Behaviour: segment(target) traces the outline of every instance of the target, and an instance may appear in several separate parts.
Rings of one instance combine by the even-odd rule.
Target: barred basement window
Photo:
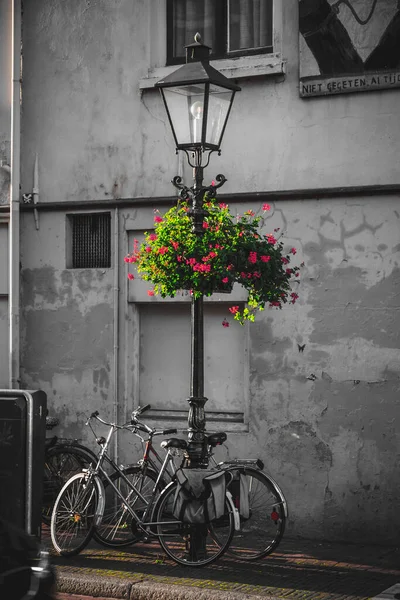
[[[111,213],[92,213],[90,214],[76,214],[67,216],[70,234],[66,239],[70,238],[70,252],[67,252],[67,268],[111,268]]]

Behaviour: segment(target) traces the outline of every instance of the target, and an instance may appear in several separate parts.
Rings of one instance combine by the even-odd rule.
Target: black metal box
[[[44,464],[44,452],[47,399],[46,395],[43,391],[7,390],[0,390],[0,517],[22,528],[29,534],[40,537],[42,495]]]

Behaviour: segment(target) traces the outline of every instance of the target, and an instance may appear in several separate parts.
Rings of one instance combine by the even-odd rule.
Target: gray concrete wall
[[[397,502],[399,443],[396,431],[400,367],[398,301],[400,246],[398,196],[321,198],[275,201],[266,226],[283,229],[288,246],[297,246],[299,260],[305,260],[297,305],[269,311],[241,333],[246,351],[243,361],[243,421],[240,425],[228,422],[229,398],[209,401],[213,411],[222,413],[209,427],[230,430],[229,456],[260,455],[287,495],[291,514],[288,532],[294,535],[375,542],[395,541],[400,519]],[[40,202],[162,196],[174,194],[169,182],[179,167],[159,96],[153,89],[139,93],[139,83],[150,65],[156,31],[152,33],[147,0],[133,2],[37,0],[25,4],[23,104],[22,191],[31,191],[34,156],[39,153]],[[163,361],[141,364],[147,341],[141,337],[141,306],[130,294],[123,261],[132,233],[150,226],[153,207],[123,209],[118,216],[118,243],[113,242],[119,258],[119,303],[115,305],[114,292],[115,270],[66,270],[66,232],[64,211],[40,211],[40,229],[36,231],[32,213],[24,213],[22,221],[22,380],[25,387],[42,387],[63,422],[63,433],[89,439],[82,429],[82,414],[96,408],[110,416],[117,410],[122,419],[142,398],[143,366],[158,377]],[[297,1],[283,2],[283,55],[287,61],[286,76],[241,80],[242,92],[237,96],[220,157],[213,157],[205,176],[210,180],[220,171],[228,177],[225,193],[399,183],[397,162],[400,128],[400,90],[374,92],[301,100],[298,93]],[[122,460],[132,459],[132,441],[121,436],[118,449]],[[229,358],[225,351],[219,374],[226,383]],[[218,357],[225,342],[216,341],[206,353]],[[119,311],[118,349],[114,340],[116,306]],[[186,340],[181,332],[182,344],[176,344],[177,364]]]
[[[1,168],[1,166],[10,165],[11,112],[11,13],[12,1],[8,0],[0,3],[0,79],[2,83],[0,88],[0,206],[8,204],[10,196],[10,176],[9,171]],[[6,388],[9,383],[9,336],[8,293],[9,289],[8,272],[8,242],[9,238],[8,231],[8,215],[4,214],[0,216],[0,386]]]
[[[0,10],[0,75],[2,84],[0,87],[0,165],[10,165],[11,110],[11,62],[12,58],[11,49],[11,14],[12,2],[8,0],[1,3]],[[5,204],[9,202],[9,188],[10,178],[8,172],[0,168],[0,204]]]

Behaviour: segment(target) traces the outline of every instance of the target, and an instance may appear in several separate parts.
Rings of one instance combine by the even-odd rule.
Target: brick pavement
[[[285,537],[278,548],[272,555],[254,563],[245,563],[226,555],[213,565],[199,569],[178,566],[165,556],[158,544],[140,544],[119,550],[106,549],[94,543],[76,557],[68,558],[54,556],[53,561],[57,570],[59,591],[117,598],[158,598],[178,600],[180,596],[188,599],[190,590],[196,591],[195,598],[225,596],[254,597],[264,597],[286,598],[292,600],[361,600],[377,596],[383,591],[400,582],[400,557],[399,548],[375,546],[327,543]],[[153,590],[154,594],[150,596],[148,590]]]

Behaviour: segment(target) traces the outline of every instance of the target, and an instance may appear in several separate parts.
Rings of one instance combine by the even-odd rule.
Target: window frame
[[[221,37],[222,41],[218,48],[211,48],[210,60],[221,60],[232,59],[237,57],[254,56],[264,54],[273,54],[274,50],[274,20],[275,4],[276,0],[271,0],[272,34],[272,45],[270,46],[233,50],[228,50],[229,42],[229,9],[228,4],[229,0],[224,0],[222,7],[217,14],[217,29],[224,29],[225,35]],[[173,6],[174,0],[166,0],[166,65],[168,66],[185,64],[185,56],[179,57],[173,57],[173,25]]]
[[[285,74],[286,68],[286,62],[282,54],[282,43],[283,3],[277,0],[273,0],[273,46],[274,50],[273,54],[261,53],[244,56],[235,56],[211,61],[212,66],[221,72],[224,76],[237,80],[244,78],[274,77]],[[146,90],[154,89],[156,83],[166,77],[177,69],[177,65],[166,65],[167,57],[167,0],[148,0],[147,4],[148,32],[148,38],[150,42],[148,48],[148,64],[147,71],[139,82],[139,90],[142,92]],[[284,81],[283,77],[280,81]]]

